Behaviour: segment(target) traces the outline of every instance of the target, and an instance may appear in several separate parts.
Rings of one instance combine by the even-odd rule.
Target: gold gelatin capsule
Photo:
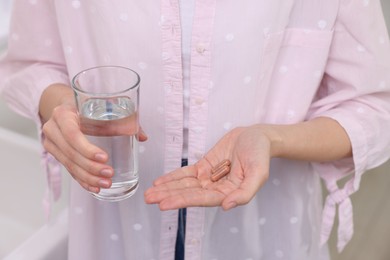
[[[225,165],[221,167],[220,166],[218,170],[213,173],[212,173],[211,177],[211,181],[215,182],[219,180],[225,176],[230,172],[230,167],[226,165]]]
[[[226,166],[230,166],[231,163],[230,160],[226,159],[224,160],[219,163],[214,167],[213,167],[211,171],[212,173],[213,174],[223,167]]]

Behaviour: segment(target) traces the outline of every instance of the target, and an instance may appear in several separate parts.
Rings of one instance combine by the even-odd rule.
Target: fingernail
[[[107,177],[109,178],[113,176],[113,171],[110,169],[104,169],[100,171],[100,173],[103,177]]]
[[[139,131],[139,136],[138,139],[139,137],[142,141],[146,141],[148,138],[147,134],[144,132],[142,128],[140,128]]]
[[[102,179],[98,181],[99,186],[103,188],[108,188],[112,185],[111,184],[109,180]]]
[[[95,159],[99,161],[105,161],[106,159],[106,155],[103,153],[99,153],[95,154]]]

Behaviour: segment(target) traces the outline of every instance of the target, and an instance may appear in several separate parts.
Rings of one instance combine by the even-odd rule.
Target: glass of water
[[[136,72],[128,68],[116,66],[102,66],[84,70],[77,74],[72,80],[72,87],[74,91],[77,106],[80,119],[80,128],[90,142],[107,152],[109,158],[108,163],[114,170],[114,175],[112,179],[112,186],[108,189],[101,189],[99,193],[92,193],[93,196],[101,200],[110,201],[119,201],[130,197],[136,192],[138,185],[138,143],[139,121],[138,111],[139,105],[139,95],[140,77]]]

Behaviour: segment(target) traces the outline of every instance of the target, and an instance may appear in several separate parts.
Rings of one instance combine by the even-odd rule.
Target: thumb
[[[140,127],[139,131],[139,135],[138,137],[139,141],[143,142],[147,140],[148,138],[148,137],[141,127]]]
[[[222,203],[222,207],[225,211],[235,207],[239,205],[243,205],[249,203],[251,199],[252,199],[267,180],[269,175],[269,168],[267,167],[261,166],[257,164],[247,168],[248,169],[244,169],[244,178],[238,188],[231,193],[224,199]]]

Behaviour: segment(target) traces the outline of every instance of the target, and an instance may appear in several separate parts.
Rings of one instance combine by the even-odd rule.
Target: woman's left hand
[[[165,175],[155,180],[154,185],[145,192],[145,201],[149,204],[159,204],[160,210],[166,210],[197,206],[221,206],[225,210],[248,203],[268,178],[272,144],[268,131],[264,131],[264,126],[253,126],[234,129],[228,133],[200,160],[193,165],[180,168]],[[212,168],[225,159],[231,160],[230,171],[226,177],[214,182],[210,179]]]

